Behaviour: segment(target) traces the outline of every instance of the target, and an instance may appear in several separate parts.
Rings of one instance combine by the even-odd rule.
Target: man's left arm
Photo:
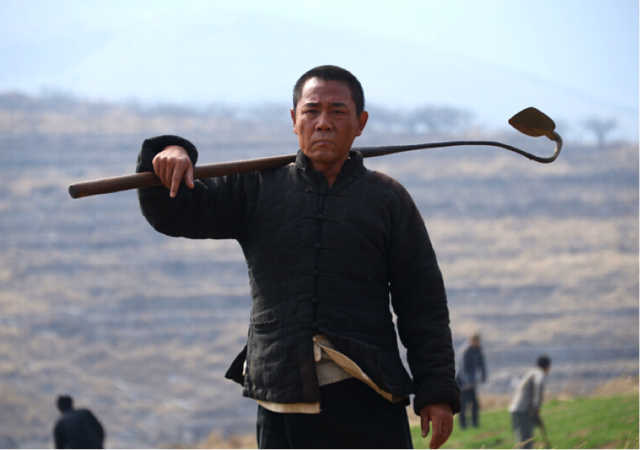
[[[105,434],[104,429],[101,423],[100,422],[91,411],[87,411],[89,412],[89,417],[92,423],[98,437],[101,442],[104,442]]]
[[[54,428],[54,448],[59,449],[66,448],[66,437],[64,427],[60,419],[56,424]]]
[[[407,349],[407,357],[415,385],[414,412],[421,417],[424,436],[429,432],[429,422],[433,429],[432,448],[442,445],[450,435],[453,424],[452,414],[460,411],[460,390],[455,378],[455,363],[449,319],[449,313],[443,279],[423,220],[411,198],[407,195],[400,197],[399,208],[394,216],[393,235],[389,256],[390,287],[393,307],[398,319],[397,324],[401,341]]]
[[[480,368],[482,375],[482,379],[481,377],[482,382],[486,382],[487,378],[487,373],[485,361],[484,353],[482,350],[478,350],[480,351]]]

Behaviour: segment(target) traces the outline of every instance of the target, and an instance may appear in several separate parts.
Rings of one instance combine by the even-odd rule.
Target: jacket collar
[[[367,171],[363,163],[363,157],[361,153],[357,151],[350,151],[349,156],[343,165],[337,179],[330,189],[322,172],[313,170],[311,160],[299,149],[296,159],[296,168],[300,170],[308,177],[314,181],[316,188],[326,192],[330,191],[335,192],[340,190],[348,186],[358,178],[357,177]]]
[[[363,157],[361,153],[357,151],[351,150],[348,158],[342,166],[339,178],[348,177],[354,177],[366,170],[363,163]],[[303,171],[313,172],[311,160],[300,150],[298,150],[295,164],[297,168]]]

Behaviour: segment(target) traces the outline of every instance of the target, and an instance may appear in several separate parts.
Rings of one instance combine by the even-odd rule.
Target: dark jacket
[[[449,402],[455,412],[459,410],[460,391],[455,381],[455,368],[446,296],[441,274],[422,218],[406,190],[389,176],[367,170],[363,165],[361,154],[353,151],[331,189],[320,172],[313,171],[307,157],[299,151],[295,164],[276,169],[197,181],[193,191],[183,186],[173,200],[165,187],[144,188],[138,191],[142,213],[155,229],[167,235],[194,238],[235,239],[240,243],[248,265],[253,305],[247,346],[234,362],[226,376],[243,384],[243,396],[279,403],[315,402],[320,400],[311,338],[318,333],[326,336],[337,350],[352,358],[381,389],[400,397],[416,393],[414,407],[417,413],[426,404]],[[137,165],[137,172],[152,171],[152,158],[168,145],[180,145],[186,149],[195,165],[198,152],[190,142],[174,136],[162,136],[144,141]],[[407,373],[400,358],[392,314],[389,307],[390,294],[401,341],[408,350],[407,357],[414,380]],[[242,365],[246,357],[246,375],[242,377]]]
[[[487,374],[484,357],[481,347],[473,347],[470,345],[463,350],[457,375],[457,380],[462,389],[474,387],[479,382],[486,382]],[[480,380],[476,379],[479,371],[481,375]]]
[[[104,430],[102,426],[95,416],[88,409],[71,409],[63,413],[62,417],[59,418],[54,428],[54,434],[55,448],[60,449],[99,449],[103,448],[104,434]]]

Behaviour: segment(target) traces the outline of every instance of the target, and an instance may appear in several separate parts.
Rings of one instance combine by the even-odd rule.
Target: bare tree
[[[591,117],[585,121],[585,126],[588,130],[593,132],[596,136],[598,143],[599,148],[602,149],[605,147],[606,138],[609,133],[616,128],[618,124],[615,118],[604,119],[599,117]]]
[[[466,131],[472,122],[473,114],[466,110],[453,107],[445,106],[440,107],[434,106],[428,106],[414,110],[407,119],[411,127],[415,130],[421,128],[425,128],[428,132],[451,133],[458,133]]]

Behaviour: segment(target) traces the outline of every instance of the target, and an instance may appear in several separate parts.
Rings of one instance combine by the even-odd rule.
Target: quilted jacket
[[[138,194],[143,215],[156,230],[167,235],[198,239],[236,239],[241,245],[248,268],[252,299],[252,307],[247,346],[232,364],[226,376],[243,384],[243,396],[279,403],[315,402],[321,400],[315,368],[312,337],[317,334],[325,335],[336,349],[350,358],[383,390],[402,398],[415,393],[414,406],[416,413],[426,404],[449,402],[454,412],[460,410],[460,392],[455,379],[454,356],[444,284],[425,225],[417,208],[407,192],[397,181],[383,174],[364,168],[362,154],[352,151],[335,183],[329,187],[321,172],[312,171],[310,160],[299,150],[295,163],[276,169],[195,181],[195,189],[181,188],[173,200],[164,186],[139,189]],[[152,171],[152,158],[170,144],[186,148],[194,165],[198,158],[194,144],[177,136],[160,136],[144,141],[137,163],[137,172]],[[401,342],[407,350],[407,360],[412,376],[407,373],[400,356],[396,334],[396,325]]]

